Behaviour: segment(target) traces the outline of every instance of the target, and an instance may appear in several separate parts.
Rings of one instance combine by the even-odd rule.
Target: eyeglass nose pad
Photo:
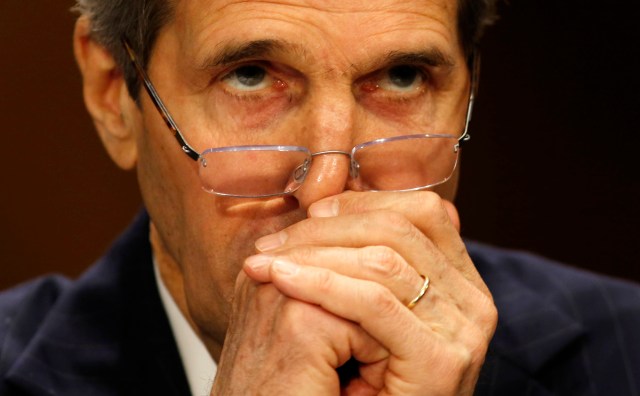
[[[310,168],[311,160],[309,159],[305,159],[305,161],[300,165],[294,169],[293,174],[293,179],[296,183],[300,184],[303,183],[306,178],[307,175]]]
[[[349,171],[351,178],[355,179],[356,178],[359,176],[359,172],[360,166],[358,162],[353,158],[351,158]]]

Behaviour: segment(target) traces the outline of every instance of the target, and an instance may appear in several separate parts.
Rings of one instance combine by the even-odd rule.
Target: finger
[[[310,206],[309,211],[309,217],[333,217],[339,215],[357,214],[375,211],[393,211],[404,216],[427,236],[438,246],[442,245],[446,247],[450,246],[459,248],[462,243],[457,231],[455,223],[459,222],[457,212],[450,202],[446,203],[440,196],[433,192],[427,191],[417,191],[415,192],[391,193],[382,192],[366,193],[347,192],[321,200]]]
[[[274,267],[281,265],[296,265],[313,266],[331,271],[349,278],[375,282],[387,288],[406,307],[412,300],[419,298],[413,312],[419,317],[444,331],[455,326],[447,325],[459,315],[465,315],[472,321],[482,322],[483,305],[487,297],[457,273],[450,274],[459,278],[455,284],[444,282],[443,278],[435,280],[440,283],[440,289],[424,288],[429,291],[429,303],[420,302],[424,297],[421,293],[427,279],[403,261],[401,257],[388,248],[379,246],[359,249],[343,248],[298,248],[289,250],[278,255],[269,255],[261,254],[249,257],[244,264],[244,272],[251,278],[258,282],[273,282]],[[376,259],[381,261],[373,264]]]
[[[328,218],[307,219],[292,225],[286,229],[277,233],[260,238],[256,242],[257,250],[271,254],[279,254],[289,249],[305,246],[320,247],[329,247],[338,246],[354,248],[362,248],[368,246],[385,246],[393,250],[402,257],[421,274],[440,277],[447,269],[446,257],[437,249],[431,241],[404,216],[396,212],[390,211],[373,211],[357,214],[349,214]]]
[[[457,232],[460,233],[461,227],[461,225],[459,215],[457,210],[453,203],[447,200],[443,199],[442,203],[446,210],[450,220]]]
[[[307,266],[302,266],[286,261],[275,261],[271,267],[271,278],[275,286],[286,295],[299,300],[318,305],[329,312],[337,316],[358,323],[368,333],[377,340],[394,355],[401,356],[410,353],[412,349],[411,343],[406,341],[406,337],[397,337],[393,334],[418,334],[422,329],[418,318],[406,307],[386,288],[374,282],[350,278],[322,268]]]
[[[474,313],[474,307],[467,301],[483,301],[488,306],[492,305],[491,293],[479,277],[473,281],[469,280],[470,275],[466,275],[455,266],[449,264],[449,260],[435,247],[431,241],[403,216],[397,213],[388,211],[379,211],[352,215],[344,215],[328,218],[308,219],[295,224],[280,232],[266,237],[255,243],[259,249],[262,241],[274,238],[279,242],[279,246],[268,251],[270,255],[279,255],[288,250],[305,246],[319,247],[344,246],[356,248],[373,245],[385,245],[395,251],[420,274],[438,282],[448,294],[448,299],[460,307],[470,317],[482,320],[482,310]],[[399,299],[404,302],[407,295],[396,292]],[[414,281],[416,285],[421,282],[417,276]],[[408,290],[419,290],[417,285]],[[475,270],[469,260],[469,266]],[[347,267],[354,264],[346,263]]]
[[[353,356],[362,363],[375,363],[389,358],[389,352],[360,326],[351,321],[339,317],[325,310],[316,304],[310,304],[301,300],[289,298],[279,291],[273,283],[256,283],[240,274],[233,305],[234,314],[229,327],[235,330],[228,332],[230,338],[225,343],[225,347],[230,343],[251,339],[250,345],[259,345],[260,349],[273,348],[273,353],[266,353],[270,357],[282,350],[292,352],[300,348],[314,354],[314,360],[319,358],[328,362],[334,369],[342,365]],[[301,354],[297,352],[296,357],[301,358]]]
[[[464,244],[459,235],[460,223],[457,211],[452,203],[444,200],[435,193],[428,191],[417,191],[415,192],[391,193],[380,192],[368,193],[347,192],[318,201],[309,207],[309,216],[314,217],[329,217],[363,213],[374,211],[391,211],[402,215],[432,241],[449,260],[452,265],[486,294],[490,294],[475,267],[469,257]]]
[[[447,304],[451,312],[444,323],[423,322],[400,302],[385,288],[374,282],[352,279],[322,268],[298,265],[287,262],[276,262],[272,267],[273,284],[285,295],[320,306],[329,312],[358,324],[390,352],[388,374],[384,380],[385,388],[392,389],[405,393],[411,388],[415,390],[422,389],[420,394],[424,394],[424,389],[447,389],[450,377],[463,379],[471,371],[480,366],[489,341],[479,326],[462,315],[452,304]]]
[[[304,266],[310,265],[329,270],[347,277],[375,282],[387,288],[404,306],[421,294],[426,280],[410,266],[401,261],[391,264],[380,264],[388,261],[389,257],[383,258],[380,263],[371,265],[372,260],[366,258],[375,256],[379,251],[383,257],[388,256],[392,258],[398,255],[386,247],[371,247],[361,249],[333,248],[302,248],[300,254],[296,248],[281,255],[260,255],[252,256],[245,261],[243,269],[248,276],[259,282],[273,282],[273,266],[282,264],[299,265],[305,259]],[[429,287],[429,303],[419,302],[412,312],[422,320],[429,323],[440,332],[447,332],[449,328],[455,328],[450,323],[460,315],[466,315],[470,321],[481,323],[485,321],[485,306],[493,306],[488,298],[456,272],[450,275],[459,278],[456,283],[445,282],[443,278],[435,280],[441,284],[440,289]],[[493,332],[492,326],[488,326],[487,336],[490,337]],[[363,262],[354,266],[350,263],[359,261]],[[348,257],[356,253],[356,258]]]
[[[287,250],[274,255],[260,254],[247,258],[244,263],[244,270],[251,278],[259,282],[271,282],[271,267],[276,260],[283,260],[309,266],[321,267],[351,278],[373,281],[386,287],[404,304],[408,304],[419,292],[424,282],[423,275],[419,273],[391,248],[384,246],[371,246],[360,248],[334,248],[305,246]]]

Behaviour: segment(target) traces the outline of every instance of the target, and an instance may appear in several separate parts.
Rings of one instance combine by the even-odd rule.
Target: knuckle
[[[474,287],[469,289],[470,293],[465,300],[470,302],[471,305],[465,307],[459,302],[455,303],[460,312],[467,312],[467,317],[474,325],[478,329],[477,338],[478,342],[489,342],[493,336],[497,325],[499,313],[491,294],[488,294],[477,288]]]
[[[494,301],[492,297],[482,294],[486,297],[484,297],[485,303],[485,317],[492,322],[497,322],[498,318],[498,311]]]
[[[293,248],[282,251],[281,254],[290,256],[295,261],[293,262],[302,263],[313,262],[318,253],[317,252],[317,248],[309,245],[300,245]]]
[[[469,319],[466,325],[459,333],[458,343],[468,356],[468,365],[471,367],[477,367],[483,363],[494,330],[495,322],[490,321],[485,323],[481,321]],[[491,328],[487,330],[487,324]]]
[[[468,349],[461,346],[455,349],[456,353],[455,354],[457,363],[456,368],[461,373],[466,371],[471,364],[473,360],[473,356],[472,352]]]
[[[288,299],[282,309],[280,316],[277,321],[278,324],[281,330],[280,331],[292,336],[299,336],[303,333],[309,322],[313,320],[316,313],[312,306],[295,300]]]
[[[313,276],[313,281],[318,291],[323,294],[331,292],[334,285],[334,279],[332,273],[329,271],[317,271]]]
[[[284,305],[283,312],[283,316],[286,320],[291,321],[298,323],[301,319],[305,319],[306,314],[306,310],[304,305],[297,301],[289,299]]]
[[[498,318],[499,316],[497,308],[492,298],[483,294],[484,300],[481,317],[480,318],[480,324],[482,328],[486,329],[490,338],[492,336],[497,326]]]
[[[459,378],[463,376],[472,365],[473,360],[474,362],[473,354],[470,350],[462,346],[460,346],[454,349],[454,359],[452,359],[453,364],[452,367],[453,373]]]
[[[417,230],[413,224],[403,215],[397,212],[391,211],[380,211],[375,213],[373,221],[386,232],[391,234],[391,237],[399,238],[403,239],[408,238],[412,239],[416,237]]]
[[[362,249],[362,256],[361,258],[363,267],[368,267],[373,271],[374,275],[378,275],[387,278],[393,278],[401,275],[405,266],[399,255],[392,248],[385,246],[370,246]]]
[[[318,219],[313,218],[309,218],[302,221],[297,224],[298,226],[296,230],[304,239],[309,239],[314,241],[318,239],[318,237],[321,233],[321,229],[322,221],[318,221]]]
[[[446,353],[447,357],[447,368],[448,374],[453,378],[460,378],[464,375],[471,365],[473,360],[472,353],[464,346],[460,344],[452,344]]]
[[[419,201],[415,204],[421,208],[428,213],[430,218],[441,223],[449,223],[449,217],[448,215],[442,199],[438,194],[430,191],[423,191],[418,193],[415,198]]]
[[[470,257],[467,248],[465,244],[461,242],[459,245],[458,243],[455,253],[460,260],[469,261],[470,263]],[[475,266],[471,266],[474,268],[475,270]]]
[[[448,395],[459,394],[460,380],[466,376],[472,361],[471,353],[461,345],[457,344],[449,344],[439,351],[437,359],[442,362],[437,369],[437,375],[432,376],[433,380],[432,386],[434,391],[438,394],[446,394]]]
[[[487,348],[488,344],[488,340],[484,337],[484,333],[482,327],[476,324],[471,324],[464,329],[465,335],[461,337],[461,341],[467,348],[470,352],[472,356],[479,354]]]
[[[494,330],[497,324],[498,318],[498,310],[491,294],[486,293],[481,290],[476,288],[473,294],[473,310],[476,314],[474,319],[482,328]]]
[[[419,205],[428,210],[444,210],[441,197],[438,194],[431,191],[420,191],[416,196]]]
[[[358,194],[352,191],[345,191],[341,197],[340,204],[341,212],[354,214],[357,213],[362,213],[369,212],[371,209],[372,211],[371,204],[368,200],[361,199]]]
[[[318,347],[325,343],[331,343],[334,338],[337,334],[341,334],[345,329],[343,323],[330,314],[329,314],[320,307],[292,299],[288,299],[281,310],[271,324],[270,329],[278,339],[281,345],[286,345],[291,352],[299,353],[308,357],[307,353],[312,351],[311,345]],[[315,324],[310,328],[309,323]]]
[[[380,318],[385,318],[392,317],[398,314],[399,307],[403,307],[391,292],[390,290],[382,286],[379,285],[373,288],[365,297],[370,301],[370,305],[375,308]]]

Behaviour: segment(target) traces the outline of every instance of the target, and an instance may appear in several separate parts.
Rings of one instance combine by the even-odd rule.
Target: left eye
[[[254,91],[266,88],[270,85],[271,81],[265,68],[257,65],[245,65],[233,70],[223,78],[225,82],[235,89],[243,91]]]
[[[392,91],[401,92],[410,92],[420,87],[423,81],[423,76],[419,69],[413,66],[405,65],[400,65],[389,68],[385,72],[378,84],[381,88]]]

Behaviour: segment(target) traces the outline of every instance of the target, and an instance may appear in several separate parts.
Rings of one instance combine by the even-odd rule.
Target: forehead
[[[195,59],[205,57],[218,46],[228,42],[235,42],[270,39],[281,40],[291,43],[293,48],[304,48],[314,58],[341,55],[352,60],[382,48],[389,49],[406,46],[434,47],[452,56],[461,53],[457,31],[457,0],[282,0],[258,1],[223,0],[182,0],[176,5],[174,21],[167,28],[175,30],[175,36],[184,53]]]

